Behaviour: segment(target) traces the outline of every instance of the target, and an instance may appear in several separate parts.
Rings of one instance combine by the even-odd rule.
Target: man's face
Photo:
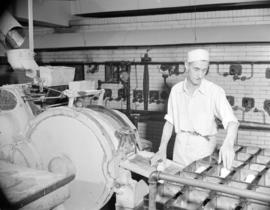
[[[204,78],[209,67],[209,62],[207,61],[193,61],[195,62],[187,63],[186,65],[187,71],[188,69],[188,74],[187,78],[189,82],[192,82],[190,83],[196,86],[198,86],[200,85],[203,78]]]

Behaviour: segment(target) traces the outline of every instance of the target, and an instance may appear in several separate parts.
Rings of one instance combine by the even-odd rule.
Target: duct
[[[19,48],[23,43],[25,39],[25,36],[23,32],[23,28],[9,12],[6,11],[1,15],[0,20],[0,39],[3,44],[5,47],[6,48]]]

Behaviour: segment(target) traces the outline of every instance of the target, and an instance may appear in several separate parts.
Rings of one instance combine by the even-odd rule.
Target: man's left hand
[[[230,144],[226,142],[224,142],[222,146],[220,148],[219,155],[219,159],[218,163],[221,163],[221,159],[223,162],[223,166],[229,170],[231,169],[232,165],[235,155],[234,149],[233,145]]]

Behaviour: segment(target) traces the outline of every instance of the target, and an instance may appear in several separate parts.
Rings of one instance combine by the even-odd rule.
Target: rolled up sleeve
[[[234,122],[238,123],[238,121],[234,114],[231,106],[228,101],[226,97],[225,91],[222,89],[221,89],[216,93],[215,106],[215,114],[222,122],[224,129],[227,129],[229,122]]]
[[[173,104],[172,100],[173,96],[173,93],[172,90],[169,96],[167,107],[167,112],[164,118],[166,120],[172,124],[174,124],[173,115],[174,117],[173,112]]]

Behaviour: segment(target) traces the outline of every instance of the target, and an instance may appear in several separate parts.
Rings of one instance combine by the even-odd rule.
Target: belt
[[[190,134],[196,136],[200,136],[204,138],[208,141],[210,140],[209,137],[211,136],[207,135],[203,135],[199,133],[196,131],[190,131],[180,130],[181,132]]]

